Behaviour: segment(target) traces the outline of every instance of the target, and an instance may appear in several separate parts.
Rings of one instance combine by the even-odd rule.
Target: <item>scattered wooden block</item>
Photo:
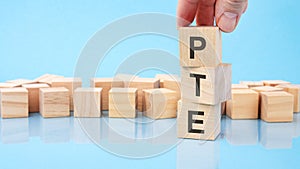
[[[237,89],[249,89],[248,85],[244,84],[232,84],[232,90]]]
[[[299,112],[300,110],[300,85],[290,84],[282,84],[277,86],[275,86],[281,88],[285,91],[293,95],[294,97],[294,106],[293,111],[295,112]]]
[[[294,100],[293,95],[283,91],[278,91],[280,92],[261,92],[261,119],[267,122],[292,122],[293,120],[293,102]]]
[[[101,117],[101,94],[102,88],[77,88],[74,92],[74,117]]]
[[[123,80],[121,80],[117,78],[92,78],[90,82],[90,85],[91,87],[102,88],[101,97],[101,109],[104,110],[109,110],[109,91],[112,87],[115,88],[121,88],[125,85],[124,84]]]
[[[270,92],[279,91],[283,91],[283,89],[278,87],[266,86],[262,86],[260,87],[256,87],[250,88],[253,90],[259,92]]]
[[[155,78],[160,80],[160,86],[158,87],[162,88],[166,88],[164,86],[164,80],[171,80],[178,81],[180,79],[178,75],[172,74],[156,74]]]
[[[182,67],[216,67],[221,63],[222,59],[222,47],[221,32],[218,27],[179,27],[179,37],[180,59],[180,63]]]
[[[142,90],[144,91],[145,99],[145,108],[144,115],[153,119],[173,118],[177,117],[176,109],[177,111],[177,105],[178,99],[177,94],[175,91],[163,88],[158,88],[160,89],[154,89]]]
[[[232,90],[232,100],[226,102],[226,115],[233,119],[256,119],[259,117],[258,116],[259,94],[256,92],[250,89],[239,89],[241,90],[235,89],[237,90]]]
[[[1,103],[1,117],[4,118],[17,118],[28,117],[28,91],[24,88],[2,88],[4,89],[0,89],[0,91],[1,97],[0,95]]]
[[[39,112],[39,89],[42,88],[48,88],[49,86],[50,85],[39,83],[37,84],[26,84],[22,85],[22,87],[27,89],[28,90],[29,106],[29,112]]]
[[[130,74],[118,74],[114,77],[114,81],[121,81],[123,82],[123,86],[122,87],[128,88],[129,86],[130,81],[131,81],[136,78],[138,78],[138,76]],[[117,86],[116,86],[114,87],[119,87]]]
[[[13,80],[10,80],[5,83],[11,83],[15,85],[15,87],[20,87],[24,84],[29,84],[36,83],[36,81],[35,80],[21,79],[17,79]]]
[[[291,83],[286,81],[280,80],[264,80],[263,82],[265,86],[273,86],[274,87],[278,85],[289,84]]]
[[[137,88],[112,88],[109,92],[109,117],[118,118],[135,118],[136,116],[136,108],[137,92]]]
[[[231,99],[231,64],[222,64],[217,67],[211,67],[189,68],[181,68],[181,82],[182,98],[191,102],[205,104],[214,105]]]
[[[70,116],[70,104],[69,100],[70,98],[68,89],[63,87],[58,87],[56,88],[40,88],[40,97],[39,95],[40,101],[40,113],[44,118],[55,117],[63,117]]]
[[[143,107],[144,99],[144,95],[143,90],[146,89],[150,89],[159,88],[159,80],[154,78],[135,78],[134,80],[129,83],[129,87],[132,88],[137,88],[137,107],[138,111],[142,112],[144,111]]]
[[[0,88],[11,88],[19,86],[13,83],[0,83]]]
[[[192,103],[183,99],[181,107],[181,111],[178,112],[177,123],[177,134],[179,138],[188,138],[206,140],[215,140],[218,136],[220,134],[221,126],[220,128],[221,120],[221,115],[220,113],[221,109],[221,105],[220,103],[215,105],[206,105],[202,104]]]
[[[45,74],[35,79],[36,82],[41,83],[45,83],[51,85],[53,80],[57,78],[63,78],[63,76],[50,74]]]
[[[169,89],[175,91],[178,99],[178,101],[181,97],[181,83],[179,78],[175,79],[165,79],[163,83],[164,83],[164,87],[163,88]]]
[[[56,78],[52,80],[51,88],[52,87],[66,87],[64,88],[68,89],[69,93],[70,109],[70,111],[72,111],[74,110],[73,95],[74,91],[78,88],[82,86],[82,80],[79,78],[69,78],[66,77],[62,78]]]
[[[264,86],[264,83],[261,81],[240,81],[240,84],[244,84],[248,86],[249,88],[256,87]]]

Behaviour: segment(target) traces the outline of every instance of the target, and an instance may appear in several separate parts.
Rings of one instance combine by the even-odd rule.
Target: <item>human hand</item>
[[[246,11],[248,4],[248,0],[178,0],[177,16],[178,18],[177,22],[178,26],[187,26],[191,24],[196,17],[196,25],[203,26],[213,26],[215,20],[217,25],[223,32],[232,32],[236,27],[242,15]]]

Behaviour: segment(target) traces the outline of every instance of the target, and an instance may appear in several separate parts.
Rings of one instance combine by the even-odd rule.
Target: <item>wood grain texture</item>
[[[101,117],[101,94],[102,88],[77,88],[74,92],[74,117],[92,117],[90,118],[97,117]]]
[[[2,88],[4,89],[0,89],[0,101],[1,111],[0,111],[2,119],[3,118],[17,118],[28,117],[28,91],[24,88]]]
[[[65,117],[70,116],[70,102],[69,100],[70,98],[68,89],[63,87],[56,87],[54,88],[40,88],[40,97],[39,95],[40,101],[40,113],[44,118],[57,117]]]
[[[189,26],[191,27],[180,27],[179,30],[179,38],[180,60],[180,65],[183,67],[215,67],[219,65],[221,63],[222,59],[222,43],[221,32],[218,27],[210,27],[206,26],[200,27],[195,27]],[[195,58],[191,59],[190,54],[191,44],[190,46],[191,37],[202,38],[204,39],[206,43],[205,47],[201,50],[194,50],[194,57]],[[198,47],[204,45],[199,41],[195,41],[194,46]]]

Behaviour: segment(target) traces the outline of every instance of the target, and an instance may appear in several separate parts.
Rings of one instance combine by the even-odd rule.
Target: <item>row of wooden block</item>
[[[232,100],[226,102],[226,112],[224,109],[222,114],[226,114],[233,119],[256,119],[260,118],[267,122],[293,122],[293,112],[300,112],[300,85],[293,85],[288,82],[280,80],[267,80],[269,81],[249,82],[241,82],[241,84],[236,84],[232,85]]]

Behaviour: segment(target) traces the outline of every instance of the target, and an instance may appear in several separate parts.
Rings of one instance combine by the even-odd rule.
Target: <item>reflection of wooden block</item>
[[[50,74],[45,74],[35,79],[36,82],[41,83],[45,83],[51,85],[53,80],[57,78],[63,78],[63,76],[56,75]]]
[[[248,89],[241,89],[239,90],[235,89],[237,90],[232,90],[232,100],[226,102],[226,113],[230,118],[235,119],[256,119],[259,117],[258,116],[259,94],[256,92],[252,90]]]
[[[35,80],[21,79],[17,79],[15,80],[11,80],[7,81],[7,83],[11,83],[15,85],[15,87],[20,87],[24,84],[29,84],[36,83],[36,81]]]
[[[11,88],[19,86],[13,83],[0,83],[0,88]]]
[[[299,112],[300,110],[300,85],[288,84],[285,84],[281,85],[275,86],[281,88],[285,91],[293,95],[294,97],[294,106],[293,111],[295,112]]]
[[[70,98],[68,89],[67,89],[63,87],[59,87],[57,88],[40,88],[40,113],[44,118],[53,117],[61,117],[70,116],[70,104],[69,100]]]
[[[243,84],[248,86],[249,88],[256,87],[264,86],[264,83],[261,81],[240,81],[240,84]]]
[[[158,87],[162,88],[166,88],[164,86],[164,80],[173,80],[178,81],[179,77],[178,75],[172,74],[156,74],[155,78],[160,80],[160,86]]]
[[[108,110],[109,108],[109,90],[113,87],[119,88],[124,86],[124,82],[118,78],[92,78],[90,82],[90,86],[93,87],[102,88],[101,97],[101,109],[104,110]]]
[[[28,91],[24,88],[2,88],[4,89],[0,89],[1,95],[0,94],[1,103],[0,101],[1,109],[1,114],[2,118],[15,118],[28,117]]]
[[[101,90],[103,89],[99,88],[77,88],[74,92],[74,117],[101,117]]]
[[[38,84],[26,84],[22,85],[22,87],[27,89],[28,90],[29,106],[29,112],[39,112],[39,89],[42,88],[46,88],[50,86],[46,84],[36,83]]]
[[[134,80],[129,83],[129,87],[133,88],[137,88],[137,107],[138,111],[143,112],[144,95],[143,90],[146,89],[151,89],[158,88],[159,86],[159,80],[154,78],[135,78]]]
[[[181,111],[178,112],[177,121],[177,131],[178,137],[183,138],[188,138],[206,140],[215,140],[219,134],[221,129],[220,122],[221,124],[221,115],[220,113],[221,109],[221,105],[220,103],[215,105],[207,105],[188,102],[184,100],[182,100]]]
[[[283,91],[278,91],[280,92],[262,92],[261,95],[261,119],[267,122],[292,122],[293,120],[293,102],[294,100],[293,95]]]
[[[232,84],[232,90],[237,89],[249,89],[248,85],[244,84]]]
[[[158,88],[160,89],[152,89],[144,90],[145,98],[145,110],[144,115],[153,119],[172,118],[176,118],[177,114],[176,115],[177,105],[178,99],[177,94],[175,91],[163,88]]]
[[[80,78],[56,78],[52,80],[52,81],[51,87],[64,87],[69,90],[69,95],[70,99],[69,97],[70,103],[70,111],[72,111],[74,110],[73,99],[73,94],[76,89],[82,86],[82,82]]]
[[[221,32],[218,27],[179,27],[179,32],[180,62],[181,66],[186,67],[216,67],[221,63],[222,59],[222,47]]]
[[[208,104],[212,105],[229,100],[231,97],[231,64],[223,64],[215,68],[211,67],[189,68],[181,68],[181,84],[182,98],[190,101],[195,103]]]
[[[137,89],[135,88],[112,88],[109,92],[109,117],[124,118],[135,118],[136,116],[136,105]]]
[[[263,82],[265,86],[273,86],[274,87],[278,85],[290,84],[291,83],[286,81],[280,80],[264,80]]]

